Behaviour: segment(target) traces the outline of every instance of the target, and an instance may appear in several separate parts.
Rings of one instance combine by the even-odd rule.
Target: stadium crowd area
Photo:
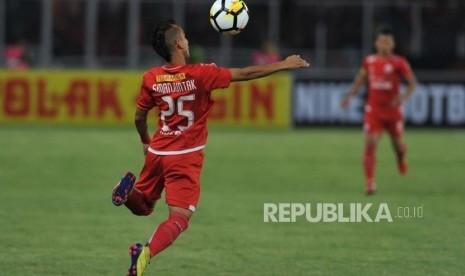
[[[387,23],[393,27],[397,41],[397,52],[408,57],[414,68],[433,70],[465,70],[465,22],[463,18],[465,11],[465,2],[436,0],[427,5],[421,7],[421,44],[419,49],[412,49],[412,5],[374,6],[374,24]],[[338,52],[347,55],[362,48],[362,28],[363,6],[328,6],[302,5],[301,1],[287,0],[280,3],[280,27],[278,44],[282,52],[288,52],[284,49],[316,49],[316,25],[323,24],[326,29],[326,47],[330,54]],[[84,54],[86,1],[82,0],[59,1],[55,0],[53,4],[53,55],[58,58],[74,57],[78,59]],[[125,39],[128,31],[128,3],[124,1],[115,1],[101,0],[98,7],[97,40],[97,57],[123,57],[128,53]],[[31,10],[40,11],[42,2],[38,0],[12,0],[6,2],[6,45],[21,43],[28,46],[31,51],[30,64],[34,66],[36,54],[33,49],[39,48],[41,19],[40,12],[30,13]],[[209,25],[207,12],[210,5],[206,2],[186,1],[184,25],[192,44],[207,47],[218,47],[220,43],[220,36],[216,35]],[[253,15],[246,31],[233,39],[233,48],[259,48],[268,38],[267,27],[269,22],[268,5],[264,3],[250,4],[249,9]],[[173,4],[168,2],[141,2],[139,32],[139,44],[143,47],[148,47],[150,33],[155,22],[160,18],[173,17],[175,12]],[[355,64],[347,62],[342,58],[335,62],[329,62],[327,66],[337,68],[349,68]],[[200,16],[206,20],[192,19]]]

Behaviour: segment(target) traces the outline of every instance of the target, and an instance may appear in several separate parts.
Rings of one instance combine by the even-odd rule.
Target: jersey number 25
[[[177,115],[186,117],[188,122],[186,126],[179,125],[177,126],[178,130],[182,131],[188,128],[193,125],[194,121],[194,113],[189,110],[184,110],[184,101],[191,101],[195,100],[195,94],[191,94],[189,95],[185,95],[178,98],[176,102],[176,107],[175,104],[175,100],[170,96],[165,96],[161,98],[162,100],[168,104],[168,110],[162,111],[160,118],[163,123],[162,131],[167,132],[172,131],[166,122],[166,118],[173,115],[177,111]]]

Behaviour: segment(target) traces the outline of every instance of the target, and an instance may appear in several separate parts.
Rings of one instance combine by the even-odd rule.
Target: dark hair
[[[379,27],[378,27],[376,32],[376,36],[383,35],[393,35],[393,31],[391,27],[387,25],[383,25]]]
[[[167,45],[166,40],[166,32],[172,28],[176,23],[175,20],[171,19],[166,19],[168,20],[164,20],[157,23],[153,32],[151,36],[151,43],[152,47],[155,51],[158,54],[164,59],[168,62],[171,60],[171,51],[169,46]]]

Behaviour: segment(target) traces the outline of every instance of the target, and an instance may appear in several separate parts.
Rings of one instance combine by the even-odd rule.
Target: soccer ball
[[[212,6],[210,12],[210,22],[214,29],[219,32],[223,34],[234,35],[240,33],[244,29],[248,22],[249,18],[249,12],[247,7],[244,1],[240,0],[216,0]]]

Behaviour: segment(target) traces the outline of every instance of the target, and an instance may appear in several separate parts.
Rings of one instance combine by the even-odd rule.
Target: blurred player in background
[[[383,130],[386,130],[390,135],[397,162],[399,173],[403,175],[407,174],[406,151],[406,147],[402,139],[404,130],[404,126],[402,106],[405,101],[411,96],[415,89],[416,85],[416,79],[407,60],[405,58],[392,54],[395,46],[392,30],[387,27],[381,27],[377,33],[375,42],[376,54],[369,55],[364,59],[362,67],[359,73],[356,77],[350,90],[343,99],[341,104],[343,108],[347,108],[350,100],[359,92],[361,87],[368,81],[368,98],[365,106],[364,129],[366,136],[364,158],[363,162],[366,180],[366,194],[370,195],[376,190],[375,175],[376,148]],[[404,94],[399,93],[400,84],[404,79],[409,83],[407,89]]]
[[[280,59],[277,47],[276,46],[273,42],[269,41],[265,41],[262,46],[262,49],[253,53],[252,58],[253,64],[256,65],[261,65],[273,63],[278,62]]]
[[[166,202],[169,207],[169,217],[160,224],[146,245],[136,244],[130,246],[131,263],[128,275],[142,275],[151,258],[158,254],[173,243],[180,234],[188,228],[189,221],[196,208],[200,193],[200,175],[204,158],[204,149],[207,138],[207,118],[213,106],[211,90],[228,87],[230,82],[250,80],[263,77],[279,71],[296,69],[310,66],[307,62],[298,56],[291,56],[282,61],[270,64],[243,68],[229,69],[218,67],[213,64],[186,64],[186,60],[189,56],[189,44],[181,27],[172,20],[165,20],[157,25],[151,39],[153,48],[167,63],[163,66],[150,69],[144,75],[134,121],[143,146],[143,151],[146,156],[144,165],[137,183],[133,174],[127,173],[115,187],[112,194],[113,203],[118,206],[123,204],[136,215],[150,216],[164,189]],[[158,128],[152,139],[147,129],[147,111],[157,106],[160,110]]]
[[[21,70],[25,70],[29,68],[29,65],[27,61],[27,54],[26,45],[23,41],[18,41],[18,42],[11,45],[7,46],[5,50],[4,57],[6,61],[6,66],[8,69]]]

